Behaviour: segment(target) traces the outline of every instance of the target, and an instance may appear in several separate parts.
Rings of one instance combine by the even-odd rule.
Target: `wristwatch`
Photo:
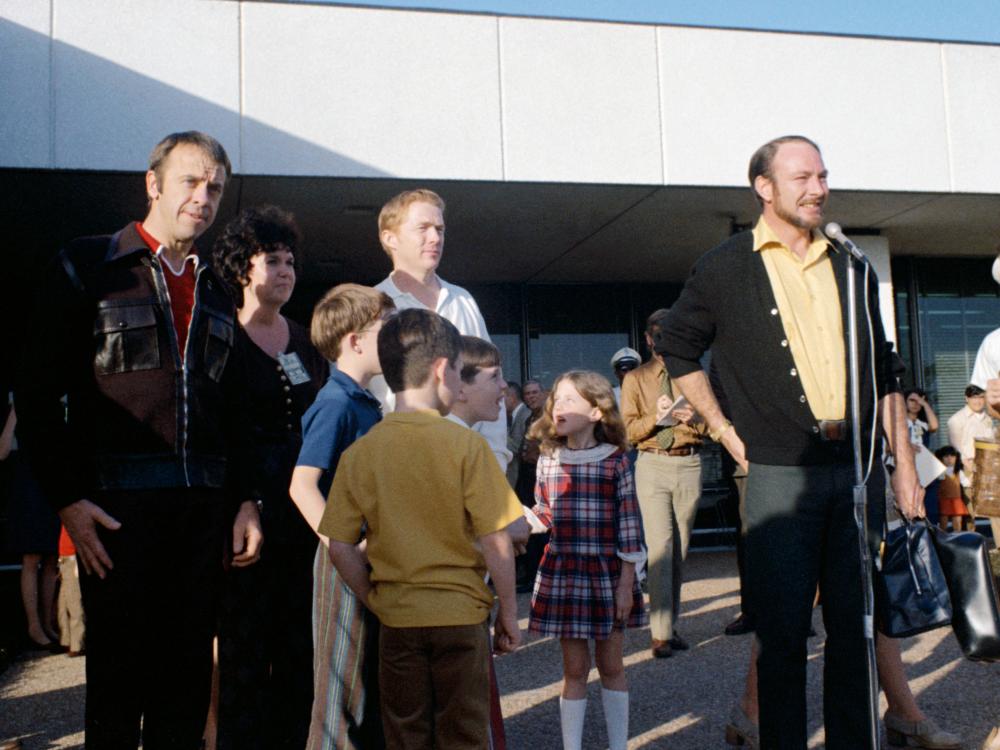
[[[730,429],[733,427],[732,423],[727,418],[719,427],[709,432],[709,436],[714,442],[719,442],[721,437]]]

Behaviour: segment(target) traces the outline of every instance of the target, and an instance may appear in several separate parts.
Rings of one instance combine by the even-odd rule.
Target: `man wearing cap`
[[[614,353],[610,361],[611,366],[617,379],[618,383],[613,389],[617,405],[621,408],[621,385],[627,373],[637,368],[641,363],[641,358],[638,352],[629,347],[623,347]]]
[[[672,408],[677,396],[661,356],[654,352],[649,360],[624,376],[621,393],[621,409],[629,441],[638,449],[635,472],[636,490],[643,521],[648,552],[648,587],[650,598],[651,651],[655,658],[669,658],[674,650],[686,650],[689,646],[674,630],[680,612],[682,568],[687,553],[701,491],[701,462],[699,451],[702,443],[703,425],[693,425],[695,414],[690,407]],[[645,339],[650,351],[667,315],[667,310],[661,309],[651,314],[647,320]]]

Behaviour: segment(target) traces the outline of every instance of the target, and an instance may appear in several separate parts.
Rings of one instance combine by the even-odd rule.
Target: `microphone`
[[[834,222],[829,222],[825,228],[825,234],[836,243],[848,251],[854,258],[863,263],[868,261],[863,252],[844,234],[840,225]]]

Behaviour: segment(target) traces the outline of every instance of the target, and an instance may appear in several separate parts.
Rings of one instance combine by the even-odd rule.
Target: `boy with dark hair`
[[[514,650],[520,643],[514,588],[513,548],[506,527],[523,513],[482,436],[442,418],[452,407],[461,384],[460,336],[453,324],[427,310],[411,309],[400,312],[384,325],[378,339],[379,356],[387,383],[396,393],[396,410],[343,454],[318,531],[330,537],[330,556],[344,580],[381,621],[379,682],[386,740],[389,747],[486,748],[488,743],[489,697],[487,619],[494,600],[483,579],[488,569],[500,600],[493,647],[502,653]],[[367,528],[367,562],[355,543],[364,524]]]
[[[384,318],[395,309],[391,299],[381,291],[353,284],[341,284],[327,293],[315,307],[311,325],[311,341],[325,358],[336,363],[328,380],[302,419],[303,443],[291,482],[290,495],[312,528],[317,529],[336,467],[343,451],[382,418],[379,402],[366,388],[371,379],[381,371],[376,340]],[[314,696],[307,750],[330,750],[343,747],[378,748],[384,747],[377,689],[377,664],[378,620],[362,606],[332,566],[324,543],[318,545],[314,569]]]

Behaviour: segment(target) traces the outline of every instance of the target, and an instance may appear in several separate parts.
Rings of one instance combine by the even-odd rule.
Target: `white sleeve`
[[[506,407],[501,401],[499,418],[492,422],[477,422],[472,429],[481,434],[486,440],[500,465],[501,471],[506,472],[507,467],[513,457],[512,453],[507,446]]]
[[[998,340],[998,331],[994,331],[984,339],[978,350],[972,375],[970,380],[971,384],[985,390],[988,380],[1000,377],[1000,363],[998,359],[996,349],[1000,348],[1000,340]]]

